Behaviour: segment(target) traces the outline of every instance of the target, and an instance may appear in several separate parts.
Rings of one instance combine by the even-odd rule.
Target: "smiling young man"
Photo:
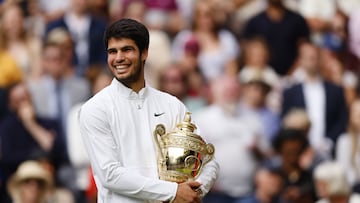
[[[192,188],[200,188],[203,196],[209,191],[217,177],[219,168],[214,159],[205,165],[202,172],[196,180],[183,183],[176,183],[159,180],[157,170],[157,152],[155,142],[152,135],[157,124],[164,124],[167,130],[173,130],[176,124],[182,121],[187,110],[183,103],[171,95],[157,90],[146,85],[144,74],[144,66],[148,55],[149,33],[144,25],[134,20],[128,19],[122,19],[109,26],[105,32],[104,40],[108,56],[108,65],[114,76],[112,83],[93,97],[82,106],[79,118],[83,140],[89,155],[98,191],[98,203],[111,203],[120,202],[124,203],[157,202],[201,202],[202,196]]]

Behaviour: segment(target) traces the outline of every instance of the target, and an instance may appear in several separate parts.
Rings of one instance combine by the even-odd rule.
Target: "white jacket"
[[[115,79],[114,79],[110,85],[102,90],[83,105],[79,115],[80,126],[82,137],[91,162],[95,180],[98,190],[98,203],[132,203],[166,201],[174,199],[177,191],[177,183],[169,182],[158,179],[157,166],[157,151],[153,136],[153,132],[157,124],[164,124],[168,132],[174,129],[176,124],[183,120],[187,108],[176,98],[147,86],[137,93],[126,87]],[[203,193],[207,193],[210,189],[217,177],[219,167],[214,159],[204,166],[202,172],[197,179],[202,185]],[[155,114],[162,114],[156,117]]]

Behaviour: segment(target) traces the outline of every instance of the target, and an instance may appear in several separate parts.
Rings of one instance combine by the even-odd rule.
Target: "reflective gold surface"
[[[194,133],[196,126],[191,121],[190,112],[187,112],[183,122],[179,123],[175,131],[168,133],[167,134],[164,125],[160,124],[157,125],[154,132],[154,137],[158,147],[158,170],[160,179],[175,182],[183,182],[197,177],[201,172],[202,166],[212,159],[214,152],[214,146],[211,144],[206,144],[200,136]]]

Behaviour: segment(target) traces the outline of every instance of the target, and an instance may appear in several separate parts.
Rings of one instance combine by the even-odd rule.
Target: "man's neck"
[[[265,203],[271,203],[271,201],[272,197],[264,193],[259,190],[257,190],[255,196],[256,194],[256,198],[260,201],[258,202]]]

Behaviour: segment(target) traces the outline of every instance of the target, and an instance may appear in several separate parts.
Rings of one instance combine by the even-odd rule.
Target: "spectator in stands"
[[[281,197],[286,201],[294,203],[312,203],[316,200],[311,173],[301,168],[300,163],[300,159],[302,154],[308,147],[308,142],[304,133],[304,131],[293,129],[288,129],[282,128],[273,143],[273,147],[275,151],[276,151],[280,158],[279,171],[280,169],[284,182],[284,187],[282,188]]]
[[[35,151],[47,151],[50,155],[51,159],[57,168],[68,161],[66,154],[64,151],[65,147],[59,127],[58,123],[52,120],[40,118],[35,112],[28,89],[24,83],[20,83],[9,89],[8,98],[8,105],[10,112],[3,120],[0,125],[1,148],[1,166],[3,179],[6,182],[10,175],[13,174],[20,163],[31,158],[31,154]],[[7,202],[4,198],[1,202]]]
[[[173,44],[172,56],[175,61],[177,61],[183,56],[185,44],[192,38],[195,37],[198,41],[200,45],[200,52],[198,58],[198,64],[201,71],[207,81],[220,77],[224,74],[229,74],[236,75],[238,71],[237,59],[240,52],[239,43],[232,33],[221,28],[214,19],[215,15],[214,5],[212,4],[210,0],[200,0],[195,2],[194,12],[191,30],[184,30],[178,33],[174,39]]]
[[[71,5],[69,9],[60,19],[49,22],[46,28],[46,35],[53,29],[58,27],[62,27],[68,30],[71,34],[72,38],[75,43],[75,57],[74,57],[76,64],[76,75],[80,76],[84,76],[87,70],[90,65],[99,64],[106,64],[106,52],[104,52],[105,47],[102,43],[103,34],[106,27],[106,23],[102,19],[98,19],[93,16],[89,13],[89,6],[87,1],[79,0],[71,0]]]
[[[41,164],[35,161],[24,161],[19,167],[16,172],[9,181],[7,185],[8,190],[11,195],[12,203],[46,203],[50,201],[50,197],[49,194],[51,189],[53,185],[53,179],[50,173],[44,168],[43,168]]]
[[[317,166],[313,174],[316,188],[317,196],[318,194],[319,200],[315,203],[355,203],[360,202],[360,195],[352,192],[349,183],[347,182],[345,169],[337,162],[331,161],[327,161],[329,162],[324,162]]]
[[[347,120],[347,107],[343,89],[340,87],[323,79],[320,73],[320,50],[316,45],[309,43],[304,43],[300,48],[298,62],[299,69],[304,73],[300,83],[292,86],[284,91],[283,95],[282,114],[283,116],[293,108],[302,108],[306,110],[311,122],[311,126],[308,137],[311,145],[321,153],[325,155],[331,155],[337,140],[341,133],[345,131]]]
[[[295,108],[291,110],[284,116],[284,117],[282,121],[282,127],[285,128],[294,129],[298,130],[303,131],[305,136],[308,141],[309,139],[309,131],[311,127],[311,122],[309,117],[307,113],[304,109],[299,109]],[[309,145],[302,154],[300,158],[300,166],[302,169],[312,173],[313,169],[320,163],[324,161],[329,160],[332,158],[330,155],[321,153],[317,149],[310,145]]]
[[[324,79],[329,81],[343,88],[346,100],[347,107],[348,105],[349,107],[356,97],[357,96],[358,78],[354,72],[345,67],[345,64],[330,50],[324,47],[321,51],[322,74],[324,77]]]
[[[220,169],[219,177],[215,183],[213,190],[205,196],[203,203],[209,203],[222,202],[230,203],[240,198],[244,198],[253,192],[253,177],[261,159],[268,156],[270,152],[270,146],[263,134],[259,119],[256,115],[242,110],[239,103],[240,95],[240,84],[236,76],[223,76],[211,82],[211,89],[214,99],[211,105],[200,110],[194,114],[194,119],[201,130],[201,135],[205,137],[209,142],[215,145],[217,159],[222,168]]]
[[[263,129],[264,129],[264,134],[266,138],[270,143],[279,131],[280,125],[280,116],[268,107],[267,98],[273,86],[274,80],[271,74],[269,76],[268,72],[253,68],[251,68],[245,73],[247,74],[240,75],[240,80],[243,85],[242,91],[243,93],[241,101],[244,109],[258,115]]]
[[[355,188],[356,192],[360,192],[360,186],[359,188],[360,182],[360,150],[359,152],[360,145],[360,141],[359,137],[360,133],[360,100],[356,99],[352,104],[350,108],[349,114],[349,121],[347,131],[342,134],[339,138],[338,142],[336,146],[336,159],[342,166],[346,171],[347,179],[351,187]]]
[[[52,41],[52,35],[49,35],[49,41],[45,43],[43,54],[43,64],[44,74],[37,80],[33,80],[29,81],[29,87],[33,100],[37,114],[42,117],[52,119],[57,119],[61,125],[62,131],[65,135],[66,140],[66,117],[71,107],[89,98],[90,94],[90,87],[86,79],[82,78],[76,77],[73,67],[69,66],[67,54],[69,53],[67,49],[64,49],[64,44],[60,43],[61,40]],[[64,36],[60,33],[59,37]],[[62,32],[60,29],[59,32]]]
[[[4,10],[2,13],[0,33],[1,40],[4,47],[12,57],[16,59],[17,66],[21,69],[23,73],[26,78],[39,77],[40,74],[39,69],[41,61],[41,40],[29,34],[25,26],[25,21],[23,11],[19,5],[15,3],[6,3]]]
[[[250,19],[244,29],[243,36],[245,39],[249,39],[253,37],[263,37],[269,45],[270,59],[269,63],[279,75],[283,76],[289,73],[295,61],[297,54],[297,48],[300,43],[309,38],[309,29],[306,22],[303,17],[298,14],[286,9],[281,0],[267,0],[268,4],[266,10]]]
[[[280,195],[283,185],[283,181],[281,173],[278,169],[273,166],[266,166],[266,165],[259,168],[256,172],[256,174],[254,180],[255,185],[255,189],[254,193],[250,195],[251,196],[239,200],[235,202],[237,203],[285,203],[285,201],[281,199]]]

